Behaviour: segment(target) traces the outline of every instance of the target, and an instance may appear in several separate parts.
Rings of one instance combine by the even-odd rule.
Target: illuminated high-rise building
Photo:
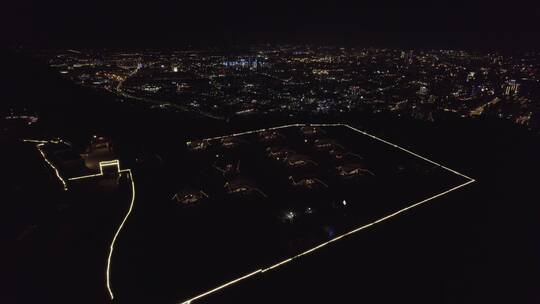
[[[409,59],[408,57],[409,63],[410,64],[411,64],[414,58],[414,55],[412,50],[410,50],[409,55]]]
[[[504,86],[504,95],[509,96],[515,96],[518,94],[519,90],[520,84],[515,81],[517,80],[510,80],[506,82]]]
[[[477,74],[473,71],[469,72],[467,76],[467,80],[466,81],[468,82],[475,79],[475,74]]]

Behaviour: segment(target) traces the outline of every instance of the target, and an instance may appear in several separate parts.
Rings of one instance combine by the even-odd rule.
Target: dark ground
[[[351,112],[346,118],[315,117],[302,119],[317,122],[341,121],[354,123],[376,135],[411,149],[477,179],[477,183],[350,238],[254,280],[250,280],[207,298],[209,303],[250,302],[318,303],[322,302],[345,303],[363,301],[373,303],[404,302],[431,303],[539,303],[540,244],[537,237],[540,226],[538,198],[539,144],[538,136],[503,121],[482,119],[468,120],[440,116],[435,124],[400,118]],[[288,119],[277,117],[253,118],[222,125],[189,115],[168,114],[125,103],[113,103],[110,97],[72,86],[38,63],[20,56],[6,54],[2,56],[2,109],[25,104],[40,114],[40,127],[30,132],[40,137],[59,136],[67,138],[82,146],[89,135],[96,132],[108,134],[116,140],[124,166],[134,168],[136,181],[139,175],[149,178],[181,152],[184,139],[251,129],[264,125],[279,125]],[[1,172],[4,187],[2,233],[2,263],[0,301],[4,303],[103,302],[93,293],[102,282],[84,289],[64,293],[59,286],[64,286],[68,280],[93,284],[82,270],[67,278],[54,271],[44,274],[41,285],[31,284],[36,274],[31,262],[49,263],[15,240],[20,226],[37,221],[55,224],[55,211],[46,211],[47,207],[64,203],[44,181],[50,180],[38,158],[31,159],[30,152],[21,153],[12,140],[24,131],[0,133],[5,169]],[[62,246],[55,242],[38,245],[44,250],[61,252]],[[173,303],[177,300],[155,295],[153,303]],[[164,158],[164,163],[157,162],[151,156],[157,152]],[[155,277],[166,286],[172,281],[166,277]],[[25,185],[25,196],[18,196],[21,185]],[[170,138],[176,138],[178,145],[172,144]],[[19,167],[15,160],[27,162]],[[90,260],[96,256],[80,254]],[[145,161],[137,163],[133,161],[136,157]],[[74,267],[76,263],[57,267]],[[21,172],[33,173],[27,176]]]

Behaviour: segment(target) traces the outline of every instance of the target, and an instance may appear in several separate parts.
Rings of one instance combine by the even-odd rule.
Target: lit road
[[[124,78],[120,81],[118,83],[114,91],[108,90],[112,92],[120,95],[123,97],[127,98],[141,101],[154,104],[162,107],[166,106],[186,112],[194,112],[199,114],[202,116],[214,119],[221,120],[226,120],[226,117],[220,116],[204,111],[184,106],[179,105],[175,103],[150,99],[145,97],[141,97],[135,96],[125,92],[122,88],[124,83],[127,79],[136,75],[141,69],[138,64],[137,68],[130,73]]]

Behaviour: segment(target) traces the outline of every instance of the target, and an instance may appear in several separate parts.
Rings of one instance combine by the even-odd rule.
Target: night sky
[[[53,1],[21,0],[11,2],[4,11],[2,26],[3,35],[9,43],[27,43],[45,46],[57,46],[122,47],[173,46],[189,44],[223,44],[273,42],[314,43],[331,43],[361,45],[417,47],[496,48],[506,49],[523,48],[536,48],[540,46],[539,37],[540,4],[536,1],[452,1],[448,0],[430,1],[391,1],[387,0],[367,1],[328,1],[318,4],[313,1],[167,1],[157,0],[145,2],[140,1]]]

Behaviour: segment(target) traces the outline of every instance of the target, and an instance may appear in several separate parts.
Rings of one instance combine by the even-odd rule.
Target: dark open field
[[[224,269],[195,267],[199,252],[210,265],[225,265],[217,260],[225,250],[233,253],[235,246],[216,246],[210,238],[197,239],[196,245],[187,243],[185,237],[200,234],[207,220],[235,225],[227,208],[197,214],[196,208],[187,209],[202,222],[182,221],[183,209],[171,200],[171,192],[182,188],[185,172],[179,170],[189,157],[184,145],[186,140],[287,123],[333,121],[350,123],[473,177],[477,182],[437,199],[431,203],[333,244],[253,280],[249,280],[214,294],[200,303],[293,303],[349,303],[351,298],[372,303],[408,302],[426,303],[537,303],[540,265],[537,233],[539,229],[538,180],[540,150],[538,136],[518,127],[501,121],[488,119],[466,120],[453,117],[438,117],[436,123],[427,123],[380,114],[352,113],[338,117],[256,117],[221,124],[176,113],[166,113],[80,89],[58,80],[45,68],[18,58],[6,57],[3,74],[6,85],[3,94],[3,107],[22,102],[40,112],[40,122],[36,127],[25,130],[25,135],[49,138],[57,135],[76,144],[96,132],[109,135],[115,140],[123,167],[134,169],[135,182],[141,186],[137,196],[136,209],[117,245],[119,249],[113,272],[118,292],[117,303],[175,303],[202,281],[211,287]],[[97,235],[108,225],[105,221],[91,217],[87,209],[99,206],[94,204],[78,204],[79,200],[59,195],[60,188],[34,148],[21,145],[13,134],[3,132],[0,137],[2,143],[3,217],[2,290],[0,297],[2,303],[103,303],[107,301],[103,277],[96,274],[96,268],[101,274],[103,254],[91,249],[95,243],[83,235]],[[67,222],[82,225],[72,244],[80,256],[75,256],[62,242],[57,229]],[[370,155],[368,149],[377,145],[356,148],[343,138],[343,145],[376,164],[389,160]],[[24,227],[37,224],[40,228],[20,241],[16,241]],[[51,259],[48,252],[73,258],[68,264],[61,258]],[[227,233],[223,226],[212,223],[212,232]],[[391,197],[399,188],[384,188],[383,195]],[[163,158],[162,163],[150,157],[157,153]],[[207,203],[208,210],[217,196],[213,195]],[[108,235],[98,240],[104,245],[108,242]],[[415,189],[428,189],[411,181]],[[86,289],[66,288],[60,286],[78,286]],[[246,231],[245,225],[237,224],[241,231]],[[246,259],[245,268],[250,269],[250,261]],[[271,201],[257,199],[261,204]]]
[[[150,231],[159,236],[159,243],[152,239],[147,243],[138,243],[151,256],[136,257],[129,249],[136,245],[123,245],[117,258],[118,264],[125,266],[130,275],[124,276],[119,268],[115,268],[120,297],[139,297],[155,288],[154,292],[180,300],[188,298],[254,271],[268,267],[422,200],[467,182],[465,178],[398,149],[342,126],[316,128],[317,134],[305,135],[299,126],[208,141],[204,149],[189,152],[177,166],[169,169],[165,185],[139,184],[138,188],[153,195],[138,200],[134,217],[125,234]],[[202,191],[206,194],[195,203],[183,203],[170,199],[184,189],[189,189],[194,193]],[[301,165],[293,166],[286,159],[272,158],[267,149],[275,150],[280,148],[289,150],[289,157],[301,155]],[[351,177],[339,176],[336,167],[359,163],[367,171]],[[291,183],[290,178],[312,178],[318,181],[311,189]],[[344,153],[339,159],[329,152],[329,147],[317,147],[317,143],[327,143]],[[230,193],[231,189],[223,186],[240,182],[239,192]],[[165,285],[155,277],[172,278]],[[220,172],[228,165],[232,165],[230,171]],[[153,268],[153,276],[144,275]],[[136,235],[125,237],[139,239]],[[137,285],[146,287],[137,290]]]

